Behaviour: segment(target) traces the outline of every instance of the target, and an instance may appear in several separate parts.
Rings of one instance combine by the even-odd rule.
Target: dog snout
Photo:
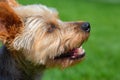
[[[86,32],[90,32],[90,23],[88,22],[83,22],[80,26],[81,29]]]

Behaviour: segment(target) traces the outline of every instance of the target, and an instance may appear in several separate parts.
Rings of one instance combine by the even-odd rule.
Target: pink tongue
[[[77,48],[73,50],[74,53],[78,53],[78,48]]]
[[[77,49],[72,50],[73,53],[71,57],[73,59],[79,58],[83,56],[84,56],[84,48],[83,50],[81,46],[80,48],[75,48]]]
[[[83,50],[82,48],[77,48],[72,51],[75,53],[72,55],[76,57],[82,54]]]

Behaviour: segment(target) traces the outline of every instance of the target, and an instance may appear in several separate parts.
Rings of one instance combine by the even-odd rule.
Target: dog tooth
[[[75,58],[75,56],[70,57],[73,58]]]
[[[79,47],[82,49],[82,46]]]
[[[78,50],[78,54],[84,54],[85,52],[86,51],[82,48],[79,48]]]
[[[81,54],[82,50],[82,48],[79,48],[78,50],[78,54]]]
[[[84,48],[83,50],[83,54],[85,52]]]

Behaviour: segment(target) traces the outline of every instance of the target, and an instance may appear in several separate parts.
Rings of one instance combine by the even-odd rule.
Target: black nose
[[[90,24],[88,22],[85,22],[81,25],[81,29],[86,32],[90,32]]]

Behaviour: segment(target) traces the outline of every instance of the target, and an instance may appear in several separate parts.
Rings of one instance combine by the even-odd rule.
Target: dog
[[[82,44],[87,41],[88,37],[89,37],[91,28],[90,27],[90,23],[82,21],[63,22],[63,21],[58,18],[58,13],[56,9],[47,7],[43,5],[28,5],[24,6],[19,4],[19,3],[14,0],[1,0],[0,3],[0,40],[2,41],[2,45],[0,49],[0,80],[40,80],[45,69],[57,67],[60,68],[66,68],[73,65],[80,63],[84,58],[85,54],[85,50],[82,48]]]

